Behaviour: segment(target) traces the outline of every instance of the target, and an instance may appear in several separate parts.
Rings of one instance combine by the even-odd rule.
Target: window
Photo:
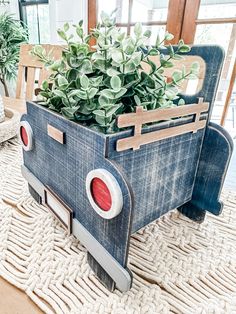
[[[97,0],[96,4],[97,8],[98,15],[94,18],[99,20],[101,12],[104,11],[107,13],[111,13],[115,9],[117,8],[116,15],[117,26],[118,26],[125,30],[128,34],[132,34],[135,23],[139,22],[143,23],[144,29],[150,29],[152,32],[152,36],[150,39],[150,44],[156,43],[155,42],[157,35],[164,35],[166,29],[169,0],[151,1],[129,0],[111,0],[109,1]]]
[[[19,0],[20,15],[21,19],[27,26],[29,30],[29,43],[36,44],[42,44],[50,42],[50,35],[49,28],[50,30],[49,17],[49,9],[48,0]]]
[[[214,107],[212,118],[218,122],[221,120],[221,124],[224,125],[230,103],[235,102],[236,88],[235,80],[236,74],[236,0],[136,0],[88,0],[88,31],[95,27],[97,19],[98,19],[102,10],[108,13],[117,8],[116,17],[117,25],[126,30],[128,34],[132,34],[134,26],[136,22],[141,22],[144,29],[149,29],[153,32],[149,44],[154,44],[157,33],[161,36],[167,30],[175,36],[171,44],[176,44],[182,38],[188,44],[217,44],[222,46],[225,51],[225,60]],[[236,129],[235,105],[232,106],[232,114],[227,115],[229,122]]]

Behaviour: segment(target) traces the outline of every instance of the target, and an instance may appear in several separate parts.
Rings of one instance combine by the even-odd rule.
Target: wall
[[[56,30],[61,27],[67,22],[71,24],[77,24],[81,19],[84,20],[84,30],[87,31],[87,24],[88,26],[87,19],[88,16],[87,11],[87,0],[49,0],[50,28],[50,33],[51,43],[61,43],[61,42],[57,34]],[[11,0],[9,5],[0,6],[0,14],[6,11],[13,14],[19,19],[19,11],[18,0]]]
[[[0,14],[4,12],[8,12],[13,14],[17,17],[15,18],[19,18],[19,13],[18,0],[10,0],[10,4],[4,5],[0,5]]]
[[[87,0],[49,0],[50,19],[51,29],[51,42],[54,43],[61,43],[56,31],[58,28],[62,28],[65,23],[67,22],[70,24],[77,24],[80,20],[84,20],[84,29],[87,33],[87,24],[88,26],[87,19],[88,16],[87,11]]]

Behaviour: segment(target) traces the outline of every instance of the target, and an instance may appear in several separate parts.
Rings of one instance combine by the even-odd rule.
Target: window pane
[[[167,19],[168,8],[169,0],[159,0],[149,1],[135,0],[133,1],[132,14],[132,19],[131,17],[132,22],[138,22],[157,21],[166,21]]]
[[[26,6],[26,14],[27,24],[29,32],[29,43],[36,44],[40,43],[39,42],[38,30],[37,17],[37,6],[35,5],[28,5],[30,6]]]
[[[223,107],[228,89],[234,61],[236,56],[236,24],[228,23],[226,24],[216,24],[208,25],[210,24],[202,25],[198,25],[197,28],[194,43],[199,44],[217,44],[223,47],[225,51],[225,59],[218,89],[212,115],[212,120],[219,122],[223,111]],[[230,130],[231,128],[233,119],[231,109],[229,112],[227,119],[231,122],[226,122],[226,126],[231,125]],[[234,93],[236,92],[235,88],[233,92]]]
[[[109,14],[114,10],[117,8],[116,17],[116,22],[119,23],[126,23],[128,22],[129,2],[128,0],[110,0],[108,1],[98,0],[98,21],[100,21],[100,16],[102,11],[103,11]]]
[[[166,29],[166,26],[160,26],[156,25],[154,26],[143,26],[143,31],[147,30],[147,29],[151,31],[152,33],[150,38],[147,42],[147,45],[154,45],[156,41],[156,40],[158,33],[161,39],[164,38],[165,33]],[[131,36],[135,35],[134,34],[134,27],[131,27]]]
[[[46,3],[46,5],[39,5],[38,8],[39,27],[40,29],[40,43],[42,44],[51,42],[50,41],[50,32],[49,13],[49,7]]]
[[[196,31],[194,43],[199,44],[216,44],[221,45],[225,50],[228,47],[232,31],[233,24],[228,23],[226,24],[210,24],[198,25]]]
[[[24,7],[25,11],[25,16],[26,22],[29,32],[29,43],[36,44],[42,43],[41,44],[50,42],[50,32],[49,11],[49,5],[47,4],[42,4],[40,5],[28,5]]]
[[[221,18],[236,17],[236,0],[201,0],[201,3],[199,11],[198,16],[199,19],[210,18]]]

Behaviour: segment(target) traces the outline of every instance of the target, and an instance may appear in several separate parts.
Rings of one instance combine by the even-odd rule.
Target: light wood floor
[[[14,286],[10,284],[6,281],[0,277],[0,313],[3,314],[41,314],[43,313],[29,298],[24,292],[18,289]]]

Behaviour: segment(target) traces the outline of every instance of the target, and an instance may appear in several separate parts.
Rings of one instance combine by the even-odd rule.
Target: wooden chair
[[[20,50],[20,55],[18,72],[16,88],[16,97],[3,97],[5,107],[9,107],[17,110],[23,113],[27,110],[25,104],[26,100],[33,100],[34,96],[34,92],[36,88],[41,86],[42,82],[49,77],[51,71],[47,71],[42,63],[36,57],[31,55],[30,52],[34,46],[27,44],[22,44]],[[52,50],[52,55],[55,60],[60,59],[62,54],[63,46],[46,44],[48,45],[42,45],[48,54]],[[36,73],[38,78],[36,78]]]

